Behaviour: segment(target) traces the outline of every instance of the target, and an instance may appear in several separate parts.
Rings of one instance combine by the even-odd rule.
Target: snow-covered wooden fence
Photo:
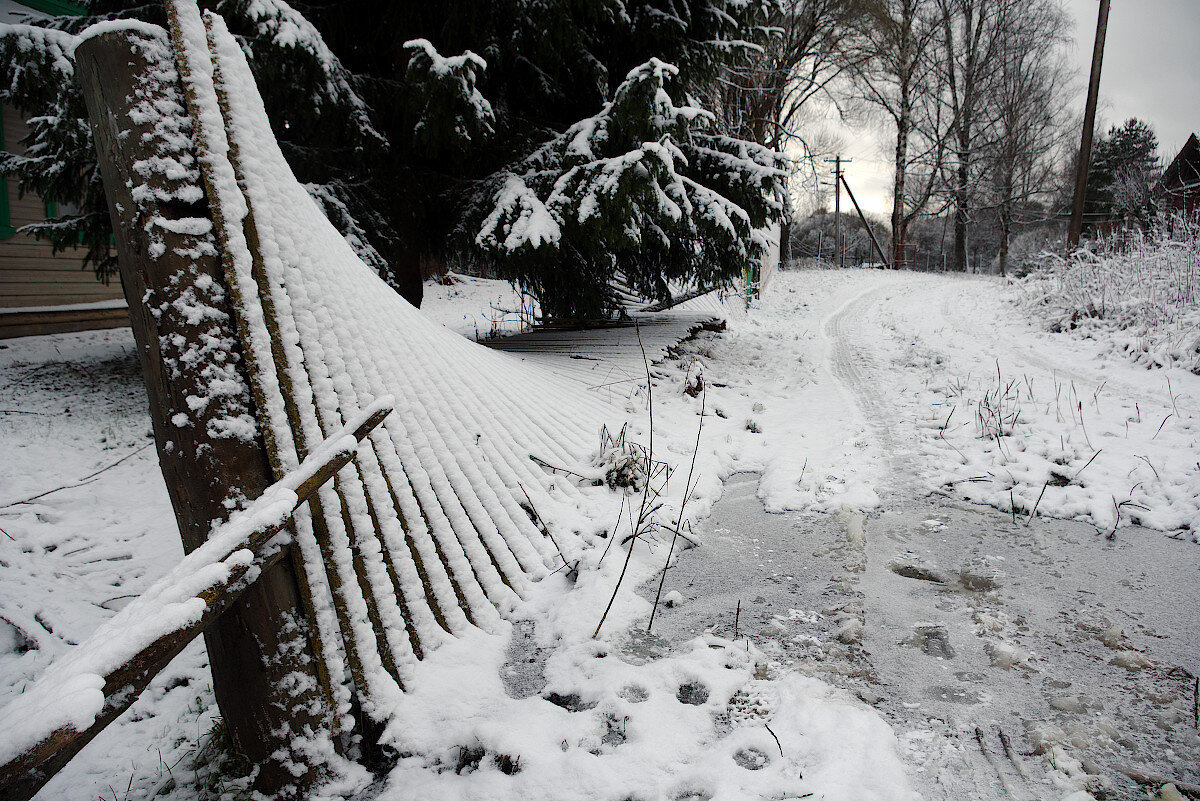
[[[360,444],[391,412],[391,398],[382,399],[320,445],[300,466],[213,532],[204,544],[184,557],[177,567],[154,584],[82,643],[58,660],[0,712],[0,730],[6,734],[0,746],[0,797],[10,801],[30,798],[88,742],[133,704],[148,684],[182,649],[229,609],[258,578],[286,555],[291,536],[284,529],[295,510],[312,498],[316,491],[352,460]]]
[[[171,31],[140,24],[104,24],[74,48],[115,226],[123,281],[148,387],[159,454],[187,551],[212,556],[212,528],[274,481],[288,481],[364,409],[394,397],[394,411],[365,436],[355,455],[291,514],[286,557],[251,564],[240,545],[226,569],[240,589],[208,604],[215,584],[195,588],[184,605],[198,614],[160,635],[171,642],[204,626],[217,699],[232,736],[258,766],[257,790],[280,797],[303,795],[351,749],[369,749],[396,709],[420,659],[432,649],[474,628],[492,630],[536,579],[574,561],[586,543],[578,525],[556,527],[546,521],[583,519],[591,502],[555,468],[586,474],[603,426],[619,431],[628,413],[595,388],[613,380],[477,345],[424,318],[362,263],[292,174],[276,142],[244,54],[220,17],[201,13],[193,0],[166,0]],[[3,753],[0,786],[31,787],[19,777],[46,777],[119,712],[120,688],[149,678],[168,648],[164,643],[149,657],[126,650],[55,666],[46,677],[49,687],[76,680],[96,711],[37,730]],[[179,601],[183,576],[176,573],[138,604]],[[691,326],[672,324],[653,337],[672,344]],[[231,521],[216,537],[229,541]]]

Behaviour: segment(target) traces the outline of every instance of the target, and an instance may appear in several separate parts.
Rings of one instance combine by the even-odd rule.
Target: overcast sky
[[[1099,120],[1102,131],[1133,116],[1148,122],[1159,137],[1161,158],[1168,163],[1193,132],[1200,133],[1200,0],[1111,0],[1101,81]],[[864,209],[886,216],[890,213],[891,168],[878,139],[882,136],[860,130],[843,132],[846,154],[855,160],[846,167],[846,177]],[[1082,113],[1100,0],[1064,0],[1065,7],[1075,22],[1075,46],[1072,54],[1077,67],[1075,107]]]

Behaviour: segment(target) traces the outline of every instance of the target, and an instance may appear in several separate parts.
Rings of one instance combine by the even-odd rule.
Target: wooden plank
[[[14,281],[6,282],[0,279],[0,292],[12,299],[27,297],[34,295],[47,295],[58,299],[42,305],[50,305],[54,306],[70,304],[98,302],[121,299],[123,296],[119,287],[112,288],[101,285],[95,288],[88,284],[72,281],[41,280],[37,281]],[[72,295],[86,299],[69,301],[61,299],[68,295]],[[29,306],[34,304],[24,302],[5,304],[11,306]]]
[[[26,224],[47,220],[45,204],[39,197],[27,193],[22,197],[10,196],[10,224],[14,227],[19,227]]]
[[[123,299],[119,281],[109,285],[72,281],[67,282],[50,280],[34,282],[16,282],[5,285],[0,297],[0,305],[13,306],[24,306],[39,305],[58,306],[70,303],[96,302]],[[4,296],[10,296],[14,298],[27,298],[34,295],[41,295],[51,298],[48,302],[39,304],[22,301],[17,303],[4,303]],[[67,295],[86,298],[82,300],[66,300]]]
[[[0,267],[0,285],[7,285],[3,291],[18,291],[21,286],[38,286],[40,290],[53,292],[57,287],[81,294],[93,294],[115,298],[121,297],[120,284],[105,284],[96,280],[93,276],[75,271],[60,272],[48,269],[24,269],[7,271]]]
[[[112,297],[108,296],[98,297],[93,295],[70,293],[66,294],[60,293],[48,294],[42,293],[35,295],[22,295],[5,298],[0,297],[0,311],[7,309],[33,307],[47,307],[64,306],[88,303],[94,303],[117,299],[121,296]]]
[[[53,249],[51,243],[35,239],[31,235],[19,233],[7,240],[0,240],[0,259],[18,257],[31,257],[45,258],[56,262],[61,261],[67,264],[72,264],[81,272],[86,271],[82,266],[83,253],[76,247],[53,254]],[[25,224],[18,221],[14,225]]]
[[[0,241],[0,308],[39,305],[56,305],[113,299],[121,297],[120,286],[108,286],[96,281],[90,271],[81,269],[82,252],[71,250],[54,253],[51,243],[37,240],[27,234],[18,234]],[[16,227],[46,219],[44,201],[35,194],[20,195],[15,180],[6,181],[11,225]],[[30,131],[21,114],[7,103],[0,110],[3,121],[6,150],[22,155],[26,149],[20,142]],[[74,322],[66,324],[51,321],[18,328],[6,324],[0,337],[21,336],[44,333],[59,333],[90,328]],[[39,279],[20,271],[52,268],[55,272],[52,277]],[[120,319],[97,319],[97,327],[110,327],[123,324]],[[68,277],[68,271],[73,271],[77,275]],[[45,284],[48,279],[56,283]]]
[[[32,324],[77,323],[112,319],[128,321],[128,309],[122,306],[114,308],[106,308],[50,310],[9,313],[0,313],[0,326],[14,326]]]
[[[41,336],[45,335],[109,329],[129,326],[129,317],[126,309],[118,309],[107,315],[71,321],[51,320],[18,324],[9,324],[0,315],[0,340],[31,336]]]
[[[5,149],[12,153],[25,154],[25,146],[20,142],[29,132],[29,128],[23,116],[12,105],[4,104],[2,108],[3,122],[6,133],[5,140]]]
[[[24,274],[17,276],[27,280],[38,280],[39,276],[50,276],[56,279],[77,280],[102,287],[118,285],[112,281],[107,284],[96,279],[92,271],[81,267],[80,263],[73,259],[58,258],[54,259],[27,259],[11,257],[7,254],[0,254],[0,277],[11,275]]]
[[[20,324],[53,320],[68,322],[73,322],[128,313],[127,308],[123,305],[119,307],[97,308],[85,308],[69,307],[62,309],[46,309],[37,311],[0,313],[0,324]]]

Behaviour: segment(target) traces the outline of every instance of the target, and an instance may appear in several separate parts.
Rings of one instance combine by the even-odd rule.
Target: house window
[[[45,202],[45,212],[47,220],[52,220],[79,214],[80,210],[79,204],[73,202],[51,201]]]

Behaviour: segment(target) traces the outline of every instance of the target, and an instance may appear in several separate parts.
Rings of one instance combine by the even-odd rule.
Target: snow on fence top
[[[357,457],[295,517],[332,697],[340,709],[332,728],[348,727],[351,684],[368,715],[383,721],[417,660],[429,649],[472,626],[491,628],[533,579],[568,562],[583,544],[575,533],[546,529],[541,520],[570,518],[580,501],[572,486],[536,464],[576,465],[595,449],[599,427],[623,415],[580,384],[533,363],[477,345],[427,320],[362,263],[296,180],[280,152],[244,55],[219,16],[201,14],[194,3],[169,2],[174,44],[195,125],[197,144],[265,436],[277,475],[289,472],[352,411],[384,395],[396,396],[395,412],[372,434]]]

